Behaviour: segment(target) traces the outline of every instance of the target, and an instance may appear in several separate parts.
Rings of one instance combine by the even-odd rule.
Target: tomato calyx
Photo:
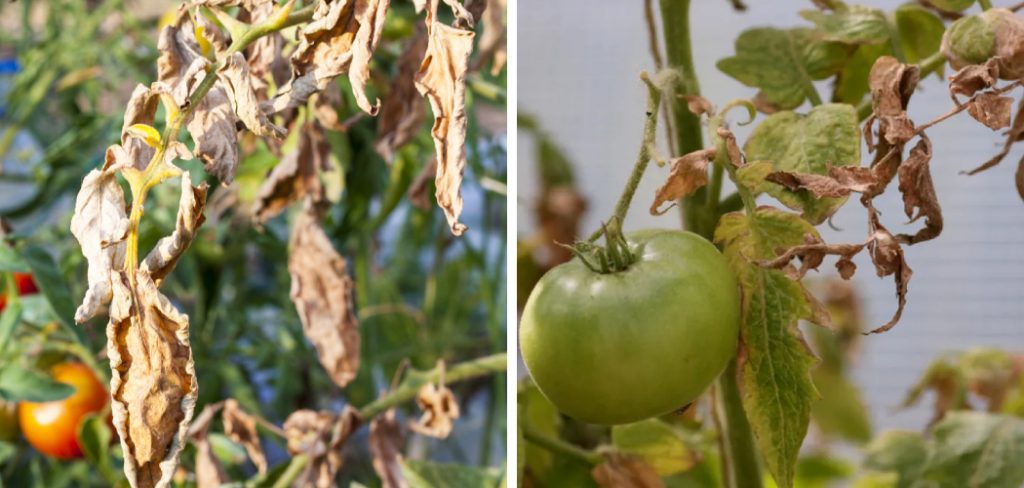
[[[624,271],[638,260],[638,256],[630,247],[616,219],[614,217],[608,224],[602,223],[602,233],[605,238],[605,246],[586,241],[579,241],[573,245],[558,244],[568,249],[587,267],[595,273],[608,274]]]

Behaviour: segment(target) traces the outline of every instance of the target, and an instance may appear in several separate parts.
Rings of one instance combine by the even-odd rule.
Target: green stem
[[[532,444],[545,449],[553,453],[566,455],[591,465],[598,465],[602,460],[602,456],[596,452],[584,449],[564,441],[562,439],[542,433],[520,419],[520,427],[523,434],[523,438]]]
[[[728,488],[749,487],[756,488],[761,486],[762,479],[753,437],[742,404],[737,379],[737,363],[735,357],[718,379],[716,391],[715,413],[719,421],[721,448],[724,454],[722,458],[723,481]]]
[[[677,71],[679,75],[678,82],[673,85],[674,92],[669,93],[668,99],[675,132],[675,144],[680,154],[686,154],[703,148],[703,137],[699,116],[689,111],[684,95],[700,96],[700,89],[694,65],[691,45],[689,12],[690,0],[660,0],[662,26],[668,67]],[[681,207],[685,226],[699,233],[708,233],[703,228],[712,224],[704,222],[705,218],[700,209],[706,200],[707,188],[701,188],[689,196],[683,198]]]
[[[993,6],[990,0],[979,0],[979,4],[983,10],[988,10],[992,8],[993,8]]]
[[[395,389],[389,393],[359,409],[360,418],[367,420],[394,407],[401,405],[415,398],[421,385],[438,381],[440,377],[440,368],[435,368],[422,377],[422,381],[416,382],[409,382]],[[507,353],[500,353],[479,358],[459,364],[445,371],[445,385],[488,375],[506,372]]]
[[[660,0],[665,43],[669,66],[679,72],[682,80],[675,85],[676,91],[670,97],[675,124],[677,145],[683,154],[703,148],[703,137],[699,118],[688,110],[686,101],[680,95],[699,95],[699,88],[693,63],[690,34],[689,12],[690,0]],[[751,432],[740,401],[733,374],[732,381],[734,395],[729,395],[720,402],[731,415],[723,416],[721,427],[733,442],[724,442],[721,451],[723,479],[741,481],[747,486],[760,487],[762,479]],[[704,191],[720,194],[721,177],[716,178],[712,173],[712,184],[720,187],[703,189],[683,200],[684,226],[690,230],[710,239],[713,235],[718,216],[719,203],[716,198],[713,206],[707,204],[708,198]],[[715,165],[718,171],[734,171],[730,165],[724,162]],[[807,93],[813,102],[817,97],[817,92]],[[722,377],[731,375],[728,369]],[[744,203],[750,204],[749,199],[744,197]]]

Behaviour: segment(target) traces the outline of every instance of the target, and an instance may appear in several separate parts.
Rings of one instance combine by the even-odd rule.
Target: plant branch
[[[591,465],[598,465],[602,460],[602,456],[597,452],[584,449],[564,441],[562,439],[548,435],[537,430],[527,423],[520,419],[520,427],[522,430],[523,438],[532,444],[556,454],[563,454]]]
[[[367,420],[392,408],[403,404],[415,398],[420,387],[424,384],[439,381],[441,372],[440,367],[436,367],[423,376],[421,381],[409,382],[402,385],[376,400],[364,406],[357,411],[362,419]],[[505,372],[507,367],[507,353],[498,353],[459,364],[446,370],[444,374],[444,381],[446,385],[483,376]]]
[[[762,478],[757,460],[757,455],[751,430],[743,409],[737,381],[737,363],[735,357],[720,376],[717,383],[715,404],[715,416],[718,421],[719,435],[723,453],[728,453],[722,458],[724,479],[728,488],[750,487],[755,488],[760,487]]]

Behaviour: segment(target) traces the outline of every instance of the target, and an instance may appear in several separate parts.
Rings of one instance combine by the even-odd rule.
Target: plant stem
[[[360,408],[358,412],[361,418],[367,420],[394,407],[405,403],[413,399],[417,394],[420,386],[429,382],[437,382],[440,376],[440,368],[435,368],[422,377],[422,381],[406,383],[390,392],[384,396]],[[445,371],[445,385],[470,379],[506,371],[507,353],[501,353],[479,358],[459,364]]]
[[[689,19],[690,0],[661,0],[662,20],[669,66],[678,70],[682,79],[675,87],[677,91],[670,96],[676,127],[676,139],[681,152],[686,153],[703,148],[703,137],[699,118],[689,111],[685,100],[679,95],[700,95],[692,56]],[[735,367],[731,366],[722,376],[720,390],[726,390],[719,404],[730,414],[722,417],[722,435],[728,435],[730,442],[724,442],[721,454],[723,479],[743,482],[745,486],[760,487],[762,479],[751,432],[741,404],[735,379]],[[702,189],[683,201],[684,227],[710,239],[713,235],[718,218],[719,201],[710,206],[705,190],[720,195],[721,175],[716,179],[713,171],[712,184],[720,187]],[[721,164],[715,164],[715,171],[729,170],[724,160]]]
[[[733,488],[744,487],[761,487],[762,478],[750,426],[743,409],[737,381],[737,362],[735,357],[718,379],[716,391],[715,414],[719,419],[721,445],[723,453],[722,461],[723,479],[727,487]]]
[[[596,465],[600,463],[602,458],[599,453],[581,448],[555,437],[542,433],[520,419],[520,427],[522,431],[524,439],[531,443],[554,453],[566,455],[592,465]]]

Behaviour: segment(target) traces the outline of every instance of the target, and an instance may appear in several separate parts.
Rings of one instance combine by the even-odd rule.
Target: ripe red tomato
[[[38,292],[38,288],[30,273],[16,273],[13,274],[17,284],[20,295],[26,295],[33,294]]]
[[[22,402],[19,409],[19,423],[24,436],[33,447],[40,452],[59,459],[70,459],[82,456],[82,451],[77,439],[78,426],[86,415],[101,410],[106,406],[109,396],[104,386],[88,366],[81,363],[67,362],[54,366],[51,372],[54,380],[76,387],[76,393],[60,401],[39,403]]]

